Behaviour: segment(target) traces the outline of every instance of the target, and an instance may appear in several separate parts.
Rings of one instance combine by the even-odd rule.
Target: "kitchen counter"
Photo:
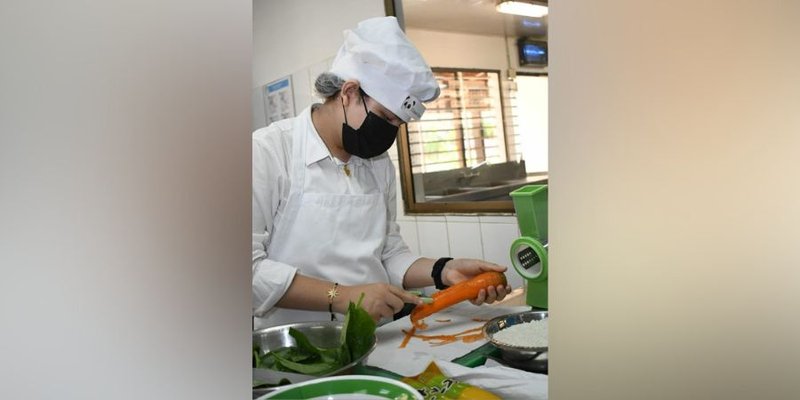
[[[503,398],[521,398],[541,400],[547,400],[547,375],[535,374],[517,369],[504,367],[490,358],[500,358],[499,350],[483,339],[472,343],[451,343],[440,346],[432,346],[421,340],[413,340],[404,348],[399,348],[404,336],[403,330],[407,331],[412,327],[408,316],[401,319],[379,327],[376,333],[377,345],[365,364],[356,366],[349,374],[378,376],[399,380],[406,376],[414,376],[420,373],[433,361],[440,367],[445,375],[453,379],[481,387]],[[467,302],[461,303],[425,319],[430,328],[422,332],[428,335],[459,331],[481,327],[487,320],[496,316],[528,310],[523,289],[519,288],[513,291],[502,300],[489,305],[475,306]],[[253,390],[253,399],[270,391],[270,389]]]
[[[416,335],[409,335],[412,329],[412,324],[408,316],[381,326],[376,330],[377,347],[367,360],[369,365],[390,370],[400,374],[406,374],[426,365],[398,366],[395,360],[413,354],[421,354],[443,360],[452,361],[464,366],[473,367],[484,364],[487,356],[499,356],[499,351],[490,344],[487,339],[481,336],[483,325],[494,317],[531,310],[530,307],[524,304],[525,297],[521,288],[514,291],[502,301],[490,305],[476,306],[468,302],[463,302],[428,317],[424,321],[427,326],[425,330],[416,330]],[[443,343],[438,339],[431,339],[426,337],[448,338]]]
[[[403,347],[402,343],[412,326],[409,318],[406,317],[379,327],[376,333],[378,345],[368,359],[366,365],[358,367],[354,373],[381,376],[400,380],[403,376],[415,376],[424,370],[434,360],[451,378],[484,387],[504,398],[520,398],[520,390],[535,394],[524,398],[547,399],[547,375],[537,374],[501,365],[494,361],[500,358],[500,351],[485,339],[464,343],[457,341],[439,345],[415,336]],[[481,328],[485,322],[494,317],[528,310],[523,289],[519,288],[513,291],[502,301],[489,305],[475,306],[467,302],[461,303],[425,319],[428,329],[416,332],[429,336],[449,335]]]

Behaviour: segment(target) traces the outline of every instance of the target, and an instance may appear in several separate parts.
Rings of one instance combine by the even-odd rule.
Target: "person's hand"
[[[386,283],[371,284],[348,286],[340,286],[340,294],[334,300],[334,307],[335,311],[344,314],[347,310],[349,302],[357,303],[361,293],[364,293],[364,298],[361,305],[376,322],[383,317],[390,319],[403,308],[405,303],[419,304],[423,303],[420,298],[407,292],[400,288]]]
[[[505,272],[507,267],[481,260],[473,259],[454,259],[447,262],[442,271],[442,280],[445,285],[450,286],[469,279],[483,272],[492,271]],[[478,305],[485,303],[491,303],[502,300],[511,290],[510,286],[499,285],[490,287],[481,290],[475,299],[470,300],[473,304]]]

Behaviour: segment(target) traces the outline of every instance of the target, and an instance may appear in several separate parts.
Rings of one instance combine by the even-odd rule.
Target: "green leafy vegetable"
[[[262,363],[261,360],[261,353],[260,348],[257,344],[253,344],[253,368],[261,368]]]
[[[364,296],[362,292],[356,305],[350,302],[343,326],[340,342],[345,344],[350,355],[351,359],[356,359],[366,353],[370,348],[373,342],[373,336],[376,329],[376,323],[368,313],[361,306]]]
[[[258,345],[254,345],[253,352],[253,368],[266,368],[281,371],[298,373],[317,376],[324,375],[339,369],[367,353],[373,345],[376,323],[361,306],[364,296],[363,292],[357,303],[349,303],[341,333],[339,346],[334,348],[321,348],[312,344],[305,334],[293,328],[289,328],[289,334],[295,341],[295,346],[281,348],[262,354]]]
[[[305,335],[301,332],[294,328],[290,328],[289,331],[290,336],[295,339],[297,345],[297,349],[300,352],[316,356],[321,356],[323,349],[317,347],[313,345]]]
[[[283,367],[293,372],[297,372],[308,375],[321,375],[333,371],[339,367],[334,362],[322,360],[318,358],[314,359],[304,359],[299,362],[292,361],[281,356],[274,352],[270,354],[275,358],[277,364],[279,364]],[[310,360],[312,362],[305,362]]]

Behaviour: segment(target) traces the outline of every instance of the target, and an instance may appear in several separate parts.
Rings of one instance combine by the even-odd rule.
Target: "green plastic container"
[[[527,185],[516,190],[510,193],[514,206],[518,223],[522,236],[527,236],[543,241],[547,241],[548,237],[548,218],[547,214],[548,190],[548,185]]]

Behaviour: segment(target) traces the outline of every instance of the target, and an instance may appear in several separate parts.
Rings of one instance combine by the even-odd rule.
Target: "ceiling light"
[[[547,1],[521,0],[498,0],[496,4],[496,11],[503,13],[539,18],[548,14]]]

